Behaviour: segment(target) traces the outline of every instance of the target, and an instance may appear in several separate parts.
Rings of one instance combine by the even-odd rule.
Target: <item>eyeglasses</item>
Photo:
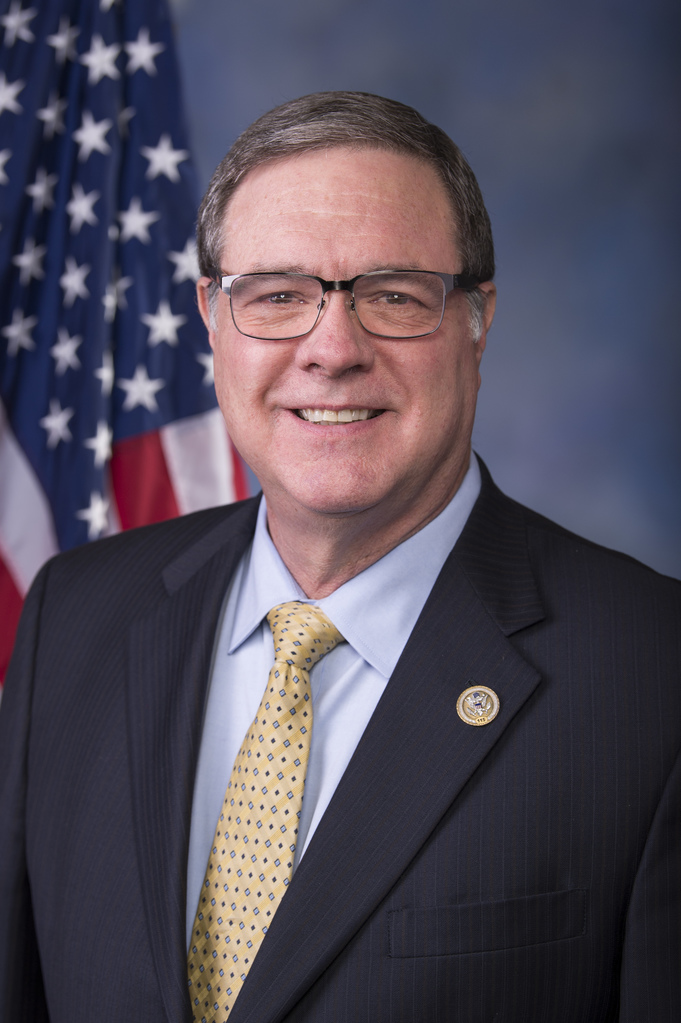
[[[419,338],[435,332],[442,324],[447,294],[455,289],[471,291],[480,283],[479,279],[470,275],[408,270],[379,271],[359,275],[347,281],[328,281],[316,276],[293,273],[252,273],[237,275],[224,275],[216,270],[213,279],[230,299],[232,318],[236,328],[242,335],[263,340],[287,340],[303,336],[314,328],[326,303],[324,297],[328,291],[349,291],[352,298],[351,310],[355,312],[362,327],[376,337],[399,339]]]

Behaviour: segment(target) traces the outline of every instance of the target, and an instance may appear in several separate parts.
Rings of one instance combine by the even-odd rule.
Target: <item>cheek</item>
[[[214,361],[216,393],[230,432],[234,435],[240,426],[248,428],[252,427],[252,417],[266,409],[270,392],[285,371],[285,353],[275,348],[244,338],[235,332],[227,332],[214,338]]]
[[[466,415],[466,411],[474,406],[479,383],[477,354],[471,341],[469,350],[465,343],[454,348],[452,344],[440,350],[424,353],[425,357],[416,368],[412,378],[414,386],[421,396],[422,413],[441,423],[452,416],[459,419]]]

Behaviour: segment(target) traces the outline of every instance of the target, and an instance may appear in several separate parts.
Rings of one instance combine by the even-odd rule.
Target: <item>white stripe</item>
[[[0,404],[0,553],[22,596],[24,596],[37,572],[45,561],[58,551],[55,529],[50,507],[44,492],[33,470],[11,429],[2,402]]]
[[[216,408],[206,413],[176,421],[160,429],[161,442],[178,506],[181,514],[234,501],[235,497],[232,459],[228,435],[220,410]]]

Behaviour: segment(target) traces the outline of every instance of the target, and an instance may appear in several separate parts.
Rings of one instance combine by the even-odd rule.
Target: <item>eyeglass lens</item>
[[[323,288],[318,280],[304,275],[274,274],[245,274],[233,281],[231,288],[232,315],[237,329],[244,334],[261,339],[280,340],[305,335],[315,326],[323,301]],[[369,274],[357,279],[353,288],[355,311],[363,329],[379,337],[410,338],[430,333],[438,328],[442,318],[445,296],[444,282],[437,275],[424,272],[412,272]]]

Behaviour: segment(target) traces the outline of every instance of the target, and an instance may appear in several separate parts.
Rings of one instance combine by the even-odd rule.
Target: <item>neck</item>
[[[383,506],[349,513],[321,513],[268,501],[268,528],[274,544],[291,574],[309,599],[321,599],[331,594],[343,584],[386,555],[394,548],[422,529],[446,507],[461,483],[465,470],[460,479],[437,500],[423,507],[413,504],[406,513],[391,517]]]

